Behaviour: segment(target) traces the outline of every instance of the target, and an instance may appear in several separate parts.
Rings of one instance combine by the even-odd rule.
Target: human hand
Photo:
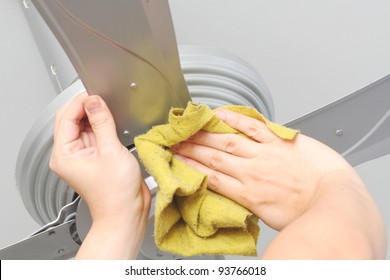
[[[117,233],[107,231],[118,229],[127,233],[127,238],[131,238],[133,245],[131,250],[136,252],[143,238],[150,206],[150,192],[141,175],[139,164],[132,154],[121,144],[117,136],[114,120],[105,102],[98,96],[89,96],[85,93],[76,96],[56,114],[54,137],[54,145],[50,163],[51,169],[57,174],[83,198],[89,207],[94,225],[99,225],[98,233],[100,240],[105,234],[113,236]],[[108,254],[104,255],[103,258],[109,258]],[[89,257],[98,257],[97,254]]]
[[[310,206],[316,195],[320,180],[326,176],[336,171],[345,171],[352,176],[356,176],[351,166],[337,153],[325,145],[309,137],[300,134],[292,141],[282,140],[270,131],[264,123],[246,116],[225,110],[220,110],[216,113],[222,120],[251,139],[234,134],[215,134],[201,131],[186,141],[172,147],[177,157],[207,175],[209,180],[208,187],[212,190],[232,199],[250,210],[269,226],[277,230],[282,229],[304,213]]]

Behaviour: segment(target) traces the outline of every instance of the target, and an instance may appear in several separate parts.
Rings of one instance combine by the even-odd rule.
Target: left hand
[[[173,147],[177,157],[208,176],[208,188],[237,202],[253,212],[265,223],[280,232],[264,253],[263,258],[280,259],[361,259],[384,258],[386,250],[386,236],[384,223],[378,208],[356,172],[342,156],[327,146],[307,136],[300,134],[291,142],[279,138],[262,122],[230,111],[220,110],[216,113],[225,123],[246,135],[248,138],[233,134],[217,134],[201,131],[186,141]]]

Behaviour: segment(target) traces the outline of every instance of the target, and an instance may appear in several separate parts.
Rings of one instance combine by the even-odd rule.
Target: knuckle
[[[221,184],[221,180],[220,175],[216,172],[211,172],[208,176],[208,185],[210,189],[218,193],[220,192]]]
[[[237,193],[237,201],[239,201],[243,206],[249,208],[247,209],[251,209],[253,207],[258,206],[261,204],[260,199],[258,194],[254,193],[249,189],[245,190],[247,191],[242,191]]]
[[[231,154],[237,151],[237,144],[236,140],[233,135],[229,135],[226,139],[224,145],[224,151]]]
[[[49,164],[49,168],[53,171],[55,171],[57,167],[57,165],[54,157],[52,156],[50,159]]]
[[[244,133],[245,134],[250,137],[254,139],[256,139],[259,135],[261,131],[261,127],[255,122],[251,122],[247,127]]]
[[[90,119],[90,124],[93,130],[94,129],[98,129],[105,125],[109,120],[109,117],[105,114],[101,114],[101,115],[96,117],[91,120]]]
[[[210,168],[214,169],[215,170],[219,170],[219,169],[222,164],[222,153],[220,151],[216,151],[215,153],[214,151],[210,158],[210,165],[209,163]]]
[[[261,199],[258,194],[249,192],[245,192],[245,194],[242,194],[243,198],[244,202],[245,200],[246,205],[250,206],[254,206],[261,205],[262,203]]]
[[[49,167],[51,170],[53,172],[59,176],[60,176],[61,170],[62,172],[61,164],[58,159],[57,157],[53,156],[50,159],[49,163]]]
[[[57,168],[58,164],[58,159],[56,146],[54,145],[52,148],[51,154],[49,160],[49,168],[54,171]]]

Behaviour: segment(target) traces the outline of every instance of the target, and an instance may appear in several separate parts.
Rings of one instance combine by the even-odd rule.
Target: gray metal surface
[[[80,246],[72,238],[70,232],[75,226],[75,221],[69,221],[53,228],[48,232],[43,232],[39,234],[0,250],[0,260],[52,260],[69,259],[75,256]]]
[[[61,208],[71,202],[74,198],[75,194],[74,190],[70,188],[53,172],[49,169],[49,161],[53,144],[53,135],[55,115],[56,111],[69,101],[73,96],[85,90],[80,80],[78,80],[59,95],[43,110],[28,132],[20,148],[17,159],[16,168],[16,184],[24,204],[26,208],[32,217],[38,224],[43,225],[55,220]]]
[[[186,46],[179,46],[179,54],[182,68],[187,85],[189,89],[191,98],[196,102],[203,104],[207,104],[212,108],[216,108],[228,105],[243,105],[255,108],[269,119],[274,120],[274,107],[272,97],[264,81],[255,68],[247,62],[236,56],[223,50],[209,47],[185,45]]]
[[[21,241],[0,250],[0,259],[5,260],[15,260],[17,259],[31,260],[68,259],[74,257],[78,250],[81,243],[77,233],[76,224],[76,211],[80,200],[79,196],[77,199],[62,208],[59,213],[57,219],[49,223],[37,231],[27,238]]]
[[[101,95],[107,102],[112,111],[116,122],[118,135],[122,143],[127,146],[133,144],[133,138],[137,135],[144,132],[154,125],[164,123],[167,117],[167,113],[172,106],[183,108],[190,99],[180,66],[177,50],[177,46],[168,4],[167,0],[155,1],[138,0],[130,1],[102,1],[86,0],[82,1],[74,0],[55,0],[51,1],[33,0],[34,4],[55,35],[71,61],[89,93]]]
[[[24,2],[23,8],[27,21],[39,50],[47,71],[56,89],[57,93],[61,93],[65,89],[71,85],[77,78],[77,74],[69,59],[65,54],[64,51],[51,31],[33,4],[29,0],[25,0]]]
[[[351,164],[355,166],[362,163],[390,153],[390,74],[381,79],[359,90],[313,112],[288,123],[286,125],[293,128],[301,130],[302,133],[312,137],[328,145],[344,156]]]

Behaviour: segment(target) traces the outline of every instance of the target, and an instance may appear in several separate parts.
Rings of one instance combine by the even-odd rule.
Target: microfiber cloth
[[[244,207],[221,195],[207,189],[207,176],[196,170],[174,157],[169,147],[187,139],[201,130],[217,133],[239,133],[217,117],[214,111],[206,105],[199,105],[189,102],[186,108],[174,108],[170,111],[167,124],[156,126],[146,133],[135,138],[135,145],[139,156],[149,174],[153,176],[159,187],[156,196],[155,223],[155,242],[159,249],[169,252],[186,256],[205,254],[242,255],[253,256],[257,255],[256,246],[260,230],[258,224],[258,218]],[[278,136],[287,140],[292,140],[298,132],[269,121],[254,109],[243,106],[227,106],[222,109],[231,110],[262,121]]]

